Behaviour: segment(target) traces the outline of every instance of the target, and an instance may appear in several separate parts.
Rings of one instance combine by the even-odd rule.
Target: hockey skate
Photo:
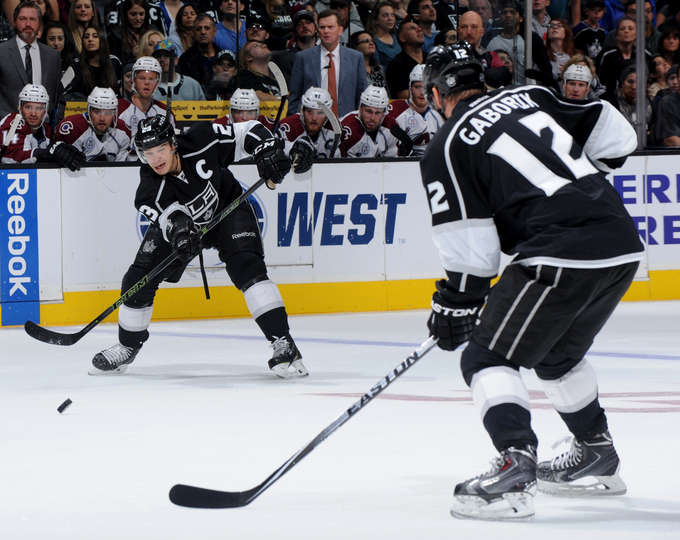
[[[269,369],[281,378],[304,377],[310,374],[302,361],[302,357],[290,334],[276,339],[272,343],[274,353],[272,358],[268,362]]]
[[[456,485],[454,492],[454,503],[451,509],[453,517],[489,520],[507,520],[529,518],[535,514],[533,500],[536,488],[536,453],[532,445],[522,448],[510,447],[500,453],[500,456],[492,460],[492,468],[488,472]]]
[[[93,366],[89,371],[89,375],[95,375],[121,373],[125,372],[129,364],[131,364],[142,347],[131,348],[118,343],[96,354],[91,362]]]
[[[539,491],[555,495],[570,496],[596,496],[619,495],[626,493],[627,487],[618,474],[620,461],[615,449],[609,432],[605,431],[592,439],[580,441],[574,438],[568,451],[548,461],[543,461],[538,464],[537,471],[538,487]]]

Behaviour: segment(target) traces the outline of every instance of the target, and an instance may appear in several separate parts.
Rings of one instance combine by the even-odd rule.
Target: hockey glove
[[[402,157],[406,157],[411,155],[413,147],[413,142],[408,134],[395,122],[393,126],[390,128],[390,132],[398,141],[397,145],[398,151],[398,156]]]
[[[266,179],[267,186],[271,189],[275,189],[277,184],[281,183],[286,174],[291,170],[291,161],[283,151],[283,142],[273,137],[264,141],[255,148],[252,154],[258,169],[259,176]]]
[[[450,351],[454,350],[463,343],[468,340],[474,328],[485,299],[481,298],[447,288],[447,280],[438,280],[436,284],[437,291],[432,296],[432,311],[427,321],[427,325],[431,336],[438,338],[438,347]]]
[[[201,248],[200,234],[191,217],[182,212],[174,212],[168,219],[171,225],[168,233],[168,237],[175,255],[182,261],[187,263],[193,259],[199,252]]]
[[[38,161],[49,162],[55,162],[64,167],[74,171],[79,170],[86,161],[85,154],[72,145],[61,141],[56,141],[47,149],[35,149],[34,156]]]
[[[313,161],[316,156],[316,149],[310,138],[307,136],[302,136],[297,139],[292,146],[289,155],[292,162],[292,166],[294,173],[298,174],[307,172],[312,168]]]

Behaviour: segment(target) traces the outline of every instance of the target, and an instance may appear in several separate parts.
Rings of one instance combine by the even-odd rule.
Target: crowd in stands
[[[421,68],[432,47],[467,40],[483,64],[489,88],[536,81],[571,99],[605,99],[637,124],[636,88],[641,77],[646,86],[645,121],[648,127],[648,147],[680,147],[680,2],[671,0],[644,0],[645,75],[635,72],[637,0],[531,0],[532,20],[525,21],[523,0],[4,0],[0,16],[0,122],[3,163],[58,158],[79,162],[78,150],[88,159],[135,160],[133,144],[136,125],[142,118],[166,112],[165,101],[171,91],[173,100],[235,100],[258,117],[260,101],[280,101],[281,91],[269,64],[276,63],[290,88],[288,116],[281,124],[279,134],[290,147],[293,132],[304,139],[296,148],[310,147],[317,157],[368,157],[420,155],[443,119],[425,102]],[[342,122],[342,140],[336,141],[317,104],[325,101]],[[63,118],[64,102],[88,101],[87,113]],[[525,66],[525,25],[530,23],[533,65]],[[231,121],[240,115],[232,103]]]

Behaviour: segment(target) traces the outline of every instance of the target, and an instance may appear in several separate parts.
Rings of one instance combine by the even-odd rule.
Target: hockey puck
[[[59,413],[63,413],[72,403],[71,399],[69,399],[67,398],[57,409]]]

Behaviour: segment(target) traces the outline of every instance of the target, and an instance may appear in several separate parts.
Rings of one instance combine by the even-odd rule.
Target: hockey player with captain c
[[[461,356],[461,369],[493,443],[500,454],[488,472],[455,485],[453,516],[499,520],[533,516],[535,488],[554,494],[585,495],[619,495],[627,490],[618,473],[619,461],[598,396],[596,375],[585,354],[632,281],[644,250],[634,224],[615,189],[608,183],[603,172],[621,166],[637,144],[635,133],[625,118],[608,103],[564,101],[546,88],[535,86],[510,86],[485,94],[483,67],[465,42],[433,49],[426,60],[424,79],[429,102],[448,119],[429,146],[421,163],[422,179],[431,208],[434,240],[448,278],[437,282],[427,326],[442,349],[452,350],[469,340]],[[550,401],[574,437],[570,450],[552,460],[537,463],[537,437],[531,427],[529,396],[518,368],[534,369]],[[499,269],[501,251],[516,255],[492,289],[489,283]]]
[[[177,258],[168,268],[119,307],[119,343],[94,355],[92,374],[121,373],[133,361],[149,336],[148,330],[156,291],[162,281],[177,282],[189,262],[204,248],[216,248],[234,285],[242,291],[253,318],[273,347],[274,353],[268,364],[273,373],[283,378],[309,375],[300,353],[290,334],[285,306],[277,287],[268,277],[258,224],[252,207],[246,201],[240,205],[201,239],[197,228],[206,224],[244,192],[228,168],[231,163],[250,156],[254,159],[260,175],[273,190],[290,170],[290,161],[282,150],[282,144],[260,123],[252,120],[232,124],[202,123],[176,137],[172,127],[162,115],[140,120],[134,144],[143,164],[140,170],[140,182],[135,198],[135,205],[151,222],[133,263],[123,278],[122,290],[126,291],[174,251]]]

